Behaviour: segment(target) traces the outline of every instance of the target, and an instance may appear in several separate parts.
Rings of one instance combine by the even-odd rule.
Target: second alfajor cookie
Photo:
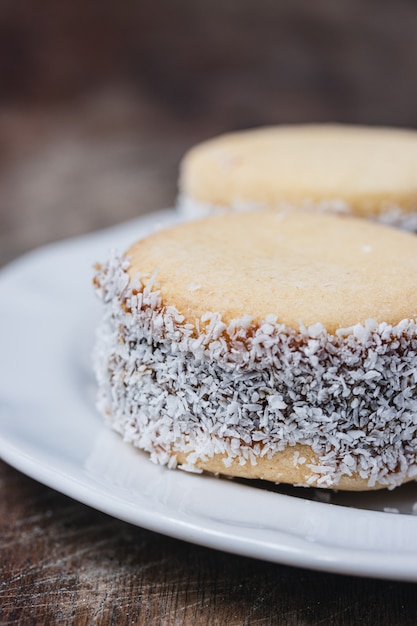
[[[223,211],[265,208],[301,207],[317,211],[343,212],[378,220],[410,230],[417,230],[417,132],[411,130],[333,125],[295,125],[264,128],[227,134],[197,145],[186,154],[182,162],[179,184],[179,207],[187,217],[195,217]]]

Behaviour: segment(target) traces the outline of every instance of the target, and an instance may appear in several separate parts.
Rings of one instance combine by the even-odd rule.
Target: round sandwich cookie
[[[96,339],[95,368],[99,386],[98,408],[125,440],[150,453],[151,460],[173,467],[299,485],[354,490],[394,487],[417,477],[417,238],[413,234],[364,220],[335,215],[294,212],[261,211],[229,214],[188,222],[157,232],[133,245],[122,257],[114,253],[108,262],[98,267],[94,280],[97,293],[104,304],[104,316]]]
[[[334,125],[294,125],[262,128],[223,135],[195,146],[184,157],[180,170],[178,207],[186,217],[199,217],[228,210],[250,210],[260,208],[300,207],[317,211],[343,212],[380,221],[417,232],[417,131],[397,129]]]

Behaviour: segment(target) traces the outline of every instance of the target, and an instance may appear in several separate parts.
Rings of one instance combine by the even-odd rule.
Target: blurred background
[[[156,209],[174,205],[178,166],[184,151],[193,144],[221,132],[268,124],[325,121],[417,127],[417,3],[413,0],[237,0],[120,0],[42,0],[2,0],[0,7],[0,265],[36,245],[110,225]]]

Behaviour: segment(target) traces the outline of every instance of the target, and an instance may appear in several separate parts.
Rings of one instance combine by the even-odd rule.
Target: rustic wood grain
[[[278,624],[288,626],[317,624],[330,625],[369,624],[375,625],[414,624],[417,611],[417,595],[413,584],[361,579],[286,567],[226,554],[185,543],[132,526],[95,511],[35,482],[0,462],[0,624],[49,624],[106,625],[151,624],[167,626]]]

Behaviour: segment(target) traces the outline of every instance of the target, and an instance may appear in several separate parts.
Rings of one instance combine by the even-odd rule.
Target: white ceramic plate
[[[46,247],[18,260],[0,273],[0,454],[6,462],[45,484],[97,509],[137,525],[184,540],[226,551],[277,562],[336,572],[406,580],[417,580],[417,518],[412,509],[417,497],[417,485],[413,483],[392,492],[356,494],[333,494],[324,491],[292,488],[269,488],[263,482],[246,483],[170,470],[152,464],[145,455],[124,443],[103,424],[94,407],[95,385],[92,375],[90,358],[100,307],[93,294],[91,284],[93,262],[106,259],[109,249],[115,247],[121,250],[157,225],[177,220],[173,211],[165,211],[106,231]]]

